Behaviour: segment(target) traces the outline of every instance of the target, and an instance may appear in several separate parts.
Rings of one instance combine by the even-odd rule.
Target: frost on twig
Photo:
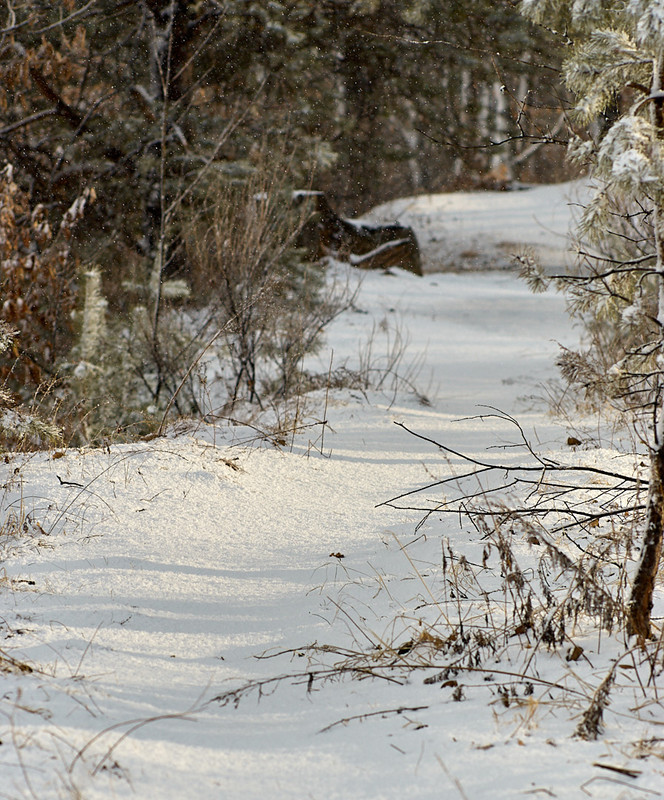
[[[514,260],[519,270],[519,277],[525,281],[530,289],[533,293],[540,293],[544,292],[549,288],[550,280],[546,275],[541,265],[536,259],[534,254],[531,250],[527,250],[522,253],[515,256]]]

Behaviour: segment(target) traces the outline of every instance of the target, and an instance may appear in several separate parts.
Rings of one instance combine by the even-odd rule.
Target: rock
[[[390,267],[399,267],[420,276],[423,274],[418,243],[412,228],[396,224],[368,224],[342,218],[333,211],[323,192],[296,192],[293,200],[298,203],[313,200],[314,208],[312,215],[305,223],[298,241],[299,245],[307,249],[311,257],[317,259],[328,256],[347,262],[361,269],[386,269]]]

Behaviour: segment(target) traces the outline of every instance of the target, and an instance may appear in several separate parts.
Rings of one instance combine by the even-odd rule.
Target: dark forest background
[[[507,188],[515,182],[552,182],[569,176],[560,142],[567,137],[565,101],[560,88],[561,38],[524,20],[509,0],[285,0],[281,2],[195,0],[12,0],[6,6],[0,36],[0,156],[3,221],[2,319],[20,334],[3,369],[4,378],[19,392],[48,380],[61,386],[68,369],[101,345],[81,342],[85,290],[89,323],[104,302],[117,320],[139,307],[148,309],[141,330],[123,334],[133,342],[144,339],[142,353],[132,355],[130,368],[156,404],[179,384],[164,348],[167,337],[160,329],[168,300],[162,287],[166,278],[191,278],[206,223],[239,226],[250,223],[219,209],[219,196],[236,206],[246,201],[246,187],[264,186],[284,197],[295,189],[322,189],[339,212],[352,217],[391,197],[454,189]],[[271,261],[281,263],[292,242],[287,233],[273,236]],[[207,299],[217,291],[199,272],[189,286]],[[304,273],[292,259],[287,269],[292,292]],[[184,347],[179,360],[185,364],[195,350]]]

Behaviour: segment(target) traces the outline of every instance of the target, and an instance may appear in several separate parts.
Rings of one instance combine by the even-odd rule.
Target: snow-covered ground
[[[420,196],[394,201],[378,207],[366,216],[366,221],[385,223],[399,222],[413,226],[421,246],[424,269],[428,272],[455,270],[500,269],[510,266],[513,255],[527,249],[534,251],[543,267],[550,271],[570,266],[574,260],[569,249],[569,236],[573,223],[590,194],[586,181],[576,181],[549,186],[538,186],[514,192],[463,192]]]
[[[355,308],[336,320],[318,359],[321,372],[343,365],[385,374],[379,390],[319,390],[306,398],[298,414],[281,418],[281,432],[259,417],[247,425],[181,424],[166,437],[142,443],[10,458],[2,465],[4,490],[0,588],[3,684],[0,700],[0,798],[243,798],[342,800],[455,797],[464,800],[506,800],[517,797],[634,798],[662,796],[664,712],[651,691],[640,690],[638,657],[619,672],[620,696],[606,713],[606,732],[594,743],[571,738],[577,723],[620,648],[619,640],[579,633],[584,658],[568,661],[568,647],[536,651],[517,637],[485,666],[425,684],[445,667],[446,655],[434,651],[415,672],[398,667],[418,626],[445,639],[459,604],[441,591],[442,542],[457,552],[482,550],[478,532],[463,519],[434,515],[416,532],[422,513],[377,505],[438,478],[449,461],[432,443],[410,435],[395,422],[477,458],[512,458],[515,428],[486,407],[514,414],[537,449],[561,459],[585,458],[614,467],[625,459],[606,442],[550,416],[541,385],[554,377],[557,342],[572,346],[577,339],[557,295],[532,295],[507,271],[415,275],[365,273]],[[508,219],[520,209],[523,241],[537,243],[538,227],[525,227],[534,196],[523,192],[485,196]],[[570,433],[582,437],[584,453],[573,452],[566,442]],[[455,210],[454,194],[430,206]],[[385,653],[393,653],[394,668],[385,668]],[[458,205],[471,214],[464,194]],[[551,206],[561,190],[550,188]]]

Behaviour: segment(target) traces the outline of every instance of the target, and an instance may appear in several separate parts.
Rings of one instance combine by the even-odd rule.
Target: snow
[[[572,264],[574,258],[569,249],[569,234],[584,202],[589,198],[588,186],[583,180],[548,186],[538,186],[513,192],[466,192],[419,196],[391,202],[374,209],[362,221],[387,224],[395,222],[412,226],[420,242],[425,270],[431,272],[452,270],[505,268],[509,266],[513,255],[527,249],[534,251],[545,268],[557,270]]]
[[[277,425],[268,413],[237,424],[180,423],[165,437],[133,444],[15,456],[2,465],[4,527],[0,533],[3,653],[6,666],[0,708],[0,798],[244,798],[345,800],[450,797],[503,800],[519,797],[634,798],[662,796],[661,706],[638,688],[646,669],[618,669],[621,692],[607,713],[605,734],[593,743],[571,738],[581,715],[612,661],[625,653],[617,638],[577,632],[585,657],[569,662],[567,646],[535,654],[515,640],[491,664],[490,672],[462,672],[436,683],[423,683],[443,669],[445,657],[433,655],[437,669],[380,671],[360,680],[347,664],[371,665],[376,646],[391,647],[410,639],[420,624],[444,638],[457,605],[440,593],[441,542],[481,559],[478,532],[460,519],[435,515],[416,533],[422,513],[378,505],[437,478],[450,458],[395,423],[479,458],[513,458],[515,430],[507,420],[487,415],[490,406],[514,415],[539,449],[558,457],[614,466],[626,458],[605,442],[593,441],[588,451],[573,453],[566,444],[571,425],[552,416],[545,401],[559,343],[572,347],[577,340],[558,295],[533,295],[507,271],[413,274],[364,273],[355,308],[334,321],[325,349],[309,366],[366,370],[381,389],[316,390]],[[534,217],[564,228],[560,186],[526,192],[404,200],[391,205],[392,214],[422,223],[434,237],[452,224],[463,241],[489,241],[486,204],[492,206],[491,221],[520,219],[519,235],[531,244],[553,242],[552,226],[542,238]],[[499,691],[504,684],[516,692],[505,706]]]

